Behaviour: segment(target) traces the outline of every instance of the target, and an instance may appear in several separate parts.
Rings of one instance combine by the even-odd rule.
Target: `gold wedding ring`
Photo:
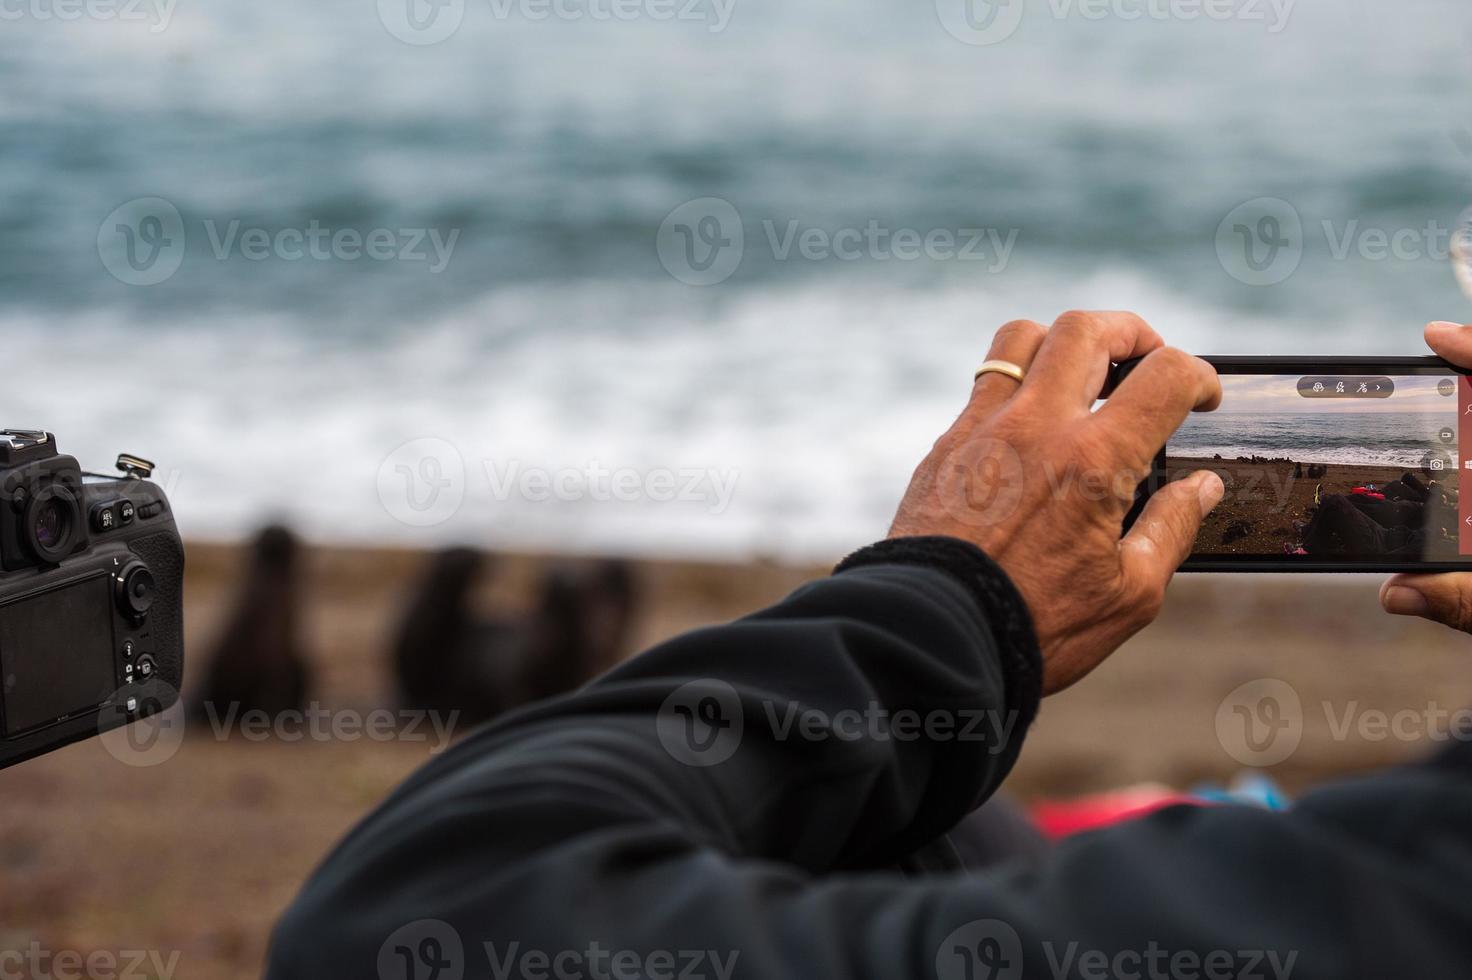
[[[983,375],[991,373],[1004,375],[1020,383],[1024,382],[1025,372],[1021,367],[1011,362],[1003,360],[989,360],[982,364],[975,373],[975,380],[979,380]]]

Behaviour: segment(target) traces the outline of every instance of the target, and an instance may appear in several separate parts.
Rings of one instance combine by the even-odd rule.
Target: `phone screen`
[[[1222,502],[1203,524],[1191,556],[1215,564],[1354,565],[1465,564],[1472,568],[1472,499],[1463,505],[1459,474],[1472,468],[1472,457],[1464,461],[1459,447],[1472,447],[1472,382],[1446,368],[1422,367],[1383,371],[1335,370],[1287,373],[1251,373],[1219,367],[1224,399],[1217,412],[1192,415],[1169,442],[1164,453],[1162,477],[1173,481],[1205,467],[1221,474],[1227,489]]]

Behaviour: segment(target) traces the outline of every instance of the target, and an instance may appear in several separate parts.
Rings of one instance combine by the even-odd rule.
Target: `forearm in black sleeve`
[[[630,915],[650,896],[640,890],[680,866],[718,890],[726,874],[759,865],[794,875],[887,866],[941,835],[998,786],[1011,767],[1040,698],[1040,659],[1025,610],[1005,576],[974,547],[947,539],[915,539],[860,551],[831,578],[812,583],[772,608],[727,625],[699,630],[656,647],[573,695],[533,708],[479,731],[421,770],[347,838],[308,884],[275,943],[281,969],[303,944],[294,940],[302,923],[315,935],[325,916],[348,933],[331,947],[356,949],[397,920],[422,914],[473,927],[497,918],[506,894],[486,883],[532,872],[549,887],[594,890],[626,904]],[[683,727],[710,707],[705,692],[724,702],[714,755],[690,756]],[[649,847],[676,865],[635,869],[632,853],[655,858]],[[332,916],[344,902],[366,915]]]
[[[982,557],[957,543],[931,542],[861,555],[834,578],[808,586],[774,608],[731,625],[693,633],[651,651],[575,695],[523,713],[470,737],[410,780],[344,842],[310,881],[277,930],[268,971],[278,979],[379,975],[395,936],[431,927],[454,937],[463,976],[517,976],[559,955],[567,974],[605,980],[596,952],[622,951],[648,966],[656,954],[700,954],[703,975],[774,980],[823,978],[1135,976],[1330,977],[1399,975],[1456,976],[1467,961],[1472,920],[1463,897],[1472,883],[1472,771],[1454,758],[1321,794],[1286,816],[1241,808],[1181,809],[1068,842],[1042,864],[982,878],[946,875],[914,880],[876,869],[948,827],[1005,775],[1036,701],[1037,651],[1012,649],[1016,597]],[[1024,715],[1002,743],[960,738],[821,738],[821,725],[782,737],[763,705],[810,707],[818,719],[872,706],[944,715],[966,705]],[[673,753],[659,734],[673,696],[691,682],[728,684],[742,706],[740,744],[721,762]]]

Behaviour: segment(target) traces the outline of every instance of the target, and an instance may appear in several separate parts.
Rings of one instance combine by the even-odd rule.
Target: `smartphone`
[[[1472,487],[1472,374],[1435,357],[1205,357],[1219,372],[1224,398],[1215,413],[1193,413],[1163,447],[1126,523],[1132,525],[1151,493],[1202,468],[1218,472],[1227,487],[1223,501],[1204,522],[1182,572],[1431,572],[1472,570],[1472,494],[1462,497],[1461,473]],[[1117,366],[1110,388],[1120,383],[1138,361]]]

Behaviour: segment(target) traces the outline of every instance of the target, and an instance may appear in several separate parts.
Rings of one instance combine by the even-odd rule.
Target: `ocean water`
[[[1441,430],[1455,427],[1455,415],[1444,412],[1380,412],[1372,413],[1297,413],[1285,415],[1246,413],[1191,416],[1171,440],[1167,449],[1171,455],[1207,459],[1219,454],[1228,461],[1243,456],[1259,456],[1307,462],[1417,467],[1430,458],[1455,459],[1458,446],[1441,440]]]
[[[178,0],[166,18],[61,20],[36,0],[0,24],[0,333],[6,346],[5,424],[46,427],[93,467],[124,449],[158,459],[187,533],[232,537],[268,517],[285,517],[327,541],[477,541],[506,546],[719,555],[829,555],[882,534],[912,467],[960,407],[993,328],[1015,316],[1048,320],[1068,307],[1136,308],[1175,343],[1202,353],[1418,353],[1425,320],[1472,316],[1453,279],[1442,239],[1472,200],[1472,114],[1468,83],[1472,7],[1454,0],[1315,0],[1250,5],[1268,21],[1157,16],[1169,1],[1120,0],[1099,20],[1064,0],[1017,0],[1024,18],[1000,44],[968,45],[946,30],[948,0],[733,1],[722,24],[713,0],[676,19],[581,16],[537,18],[534,3],[464,0],[459,29],[438,44],[406,44],[384,26],[393,1]],[[740,262],[710,286],[659,229],[676,209],[708,198],[722,203],[722,224],[690,219],[687,248],[741,234]],[[312,229],[389,237],[384,258],[292,256]],[[152,285],[118,265],[122,224],[143,250],[169,247],[178,269]],[[916,259],[900,255],[896,232],[958,240]],[[141,220],[138,199],[166,201],[179,224]],[[1261,233],[1265,250],[1239,256],[1238,226]]]

